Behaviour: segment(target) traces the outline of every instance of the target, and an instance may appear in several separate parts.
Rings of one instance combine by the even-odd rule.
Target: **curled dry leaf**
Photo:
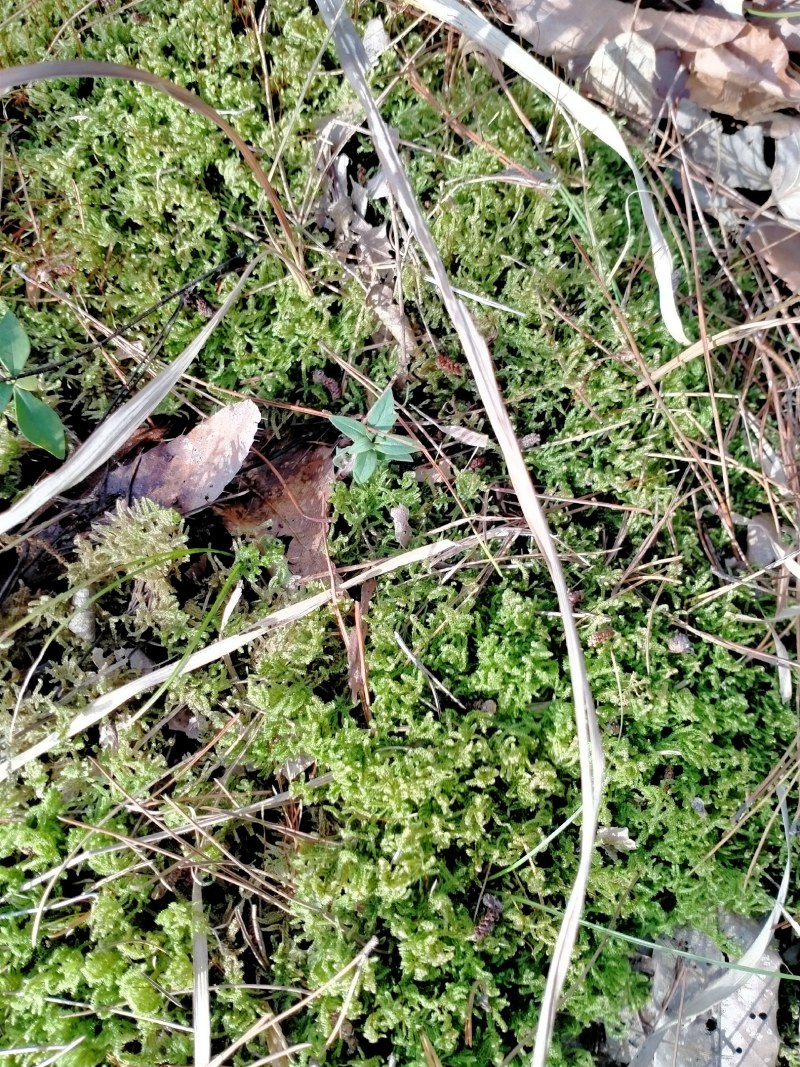
[[[732,40],[718,46],[703,46],[688,60],[689,76],[687,87],[690,97],[700,106],[747,121],[761,119],[780,109],[794,107],[800,103],[800,82],[793,77],[789,70],[790,56],[785,44],[768,29],[735,20],[728,20],[730,25],[738,26],[740,31]]]
[[[111,472],[106,483],[106,493],[112,497],[124,497],[129,501],[146,497],[165,507],[173,507],[184,514],[214,502],[239,470],[252,445],[260,417],[256,403],[247,400],[240,403],[226,406],[185,435],[159,445]]]
[[[612,859],[617,859],[620,853],[634,851],[638,847],[636,841],[631,838],[628,828],[612,826],[604,827],[600,826],[597,831],[597,844],[606,851]]]
[[[582,59],[586,60],[597,50],[619,35],[633,32],[657,48],[691,52],[705,48],[715,48],[737,38],[743,24],[724,15],[678,13],[647,9],[619,0],[592,0],[591,18],[587,18],[583,0],[507,0],[506,7],[513,19],[515,31],[529,41],[539,55],[552,57],[562,63]]]
[[[296,447],[276,456],[266,464],[241,476],[238,485],[248,493],[247,503],[225,505],[216,509],[231,535],[256,538],[265,534],[290,538],[286,556],[289,567],[295,575],[306,577],[327,573],[327,556],[325,551],[327,506],[334,478],[333,449],[326,445]]]

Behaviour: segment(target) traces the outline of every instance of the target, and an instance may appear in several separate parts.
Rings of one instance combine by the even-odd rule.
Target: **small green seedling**
[[[46,450],[58,458],[63,458],[65,454],[65,438],[64,429],[58,414],[42,401],[32,394],[31,389],[35,387],[35,377],[19,378],[30,354],[30,344],[27,334],[18,320],[10,311],[0,318],[0,366],[15,380],[11,381],[0,381],[0,413],[5,409],[13,397],[15,419],[20,432],[31,443]]]
[[[379,461],[397,460],[403,462],[409,462],[413,454],[420,450],[410,438],[389,433],[395,424],[397,417],[391,388],[387,388],[368,412],[364,423],[347,416],[329,416],[330,422],[341,432],[352,439],[352,444],[336,451],[336,458],[341,461],[353,457],[353,480],[359,484],[366,482],[377,468]]]

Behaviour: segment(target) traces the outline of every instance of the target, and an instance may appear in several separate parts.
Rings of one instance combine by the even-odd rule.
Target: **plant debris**
[[[290,570],[298,577],[306,578],[327,574],[326,534],[328,502],[334,479],[333,450],[329,445],[293,447],[266,460],[262,466],[241,475],[237,487],[248,494],[247,503],[222,504],[216,509],[229,533],[235,536],[257,539],[265,534],[290,539],[285,557]]]
[[[146,497],[165,507],[173,507],[185,514],[213,503],[240,469],[252,445],[260,418],[259,409],[253,401],[247,400],[225,407],[199,424],[187,434],[160,444],[131,461],[110,472],[104,489],[108,497],[123,497],[130,501]]]

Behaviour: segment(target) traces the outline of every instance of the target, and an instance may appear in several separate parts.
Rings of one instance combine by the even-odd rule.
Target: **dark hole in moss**
[[[717,1029],[717,1021],[713,1018],[709,1018],[706,1022],[706,1030],[710,1033],[714,1033]]]
[[[667,889],[664,889],[655,895],[655,900],[665,913],[670,913],[675,909],[677,902],[677,898],[673,892]]]

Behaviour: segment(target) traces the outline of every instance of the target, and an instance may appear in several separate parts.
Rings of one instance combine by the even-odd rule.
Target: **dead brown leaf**
[[[199,424],[187,434],[158,445],[126,464],[119,466],[109,474],[105,487],[108,497],[124,497],[129,501],[146,497],[165,507],[173,507],[185,514],[214,502],[239,470],[251,447],[260,418],[259,409],[253,401],[247,400],[224,408]]]
[[[328,502],[334,478],[333,449],[327,445],[294,448],[272,458],[258,469],[245,473],[239,480],[240,488],[249,491],[249,498],[245,504],[224,505],[216,509],[226,528],[232,535],[256,538],[265,534],[290,538],[286,558],[291,572],[302,577],[318,576],[327,572],[327,557],[325,550]]]
[[[800,292],[800,233],[787,225],[761,220],[748,229],[747,234],[748,241],[773,274],[785,282],[793,292]]]
[[[515,30],[530,43],[539,55],[553,57],[562,62],[584,58],[587,62],[596,50],[621,34],[634,32],[659,50],[669,49],[687,52],[715,48],[735,39],[745,25],[742,21],[723,16],[688,14],[647,9],[617,0],[593,0],[588,18],[585,0],[506,0],[506,7],[513,19]]]
[[[748,121],[754,121],[763,118],[780,109],[797,106],[800,101],[800,83],[789,72],[789,53],[784,42],[773,34],[768,28],[728,21],[742,30],[733,40],[716,46],[703,46],[687,59],[689,74],[687,86],[690,97],[702,107]]]

